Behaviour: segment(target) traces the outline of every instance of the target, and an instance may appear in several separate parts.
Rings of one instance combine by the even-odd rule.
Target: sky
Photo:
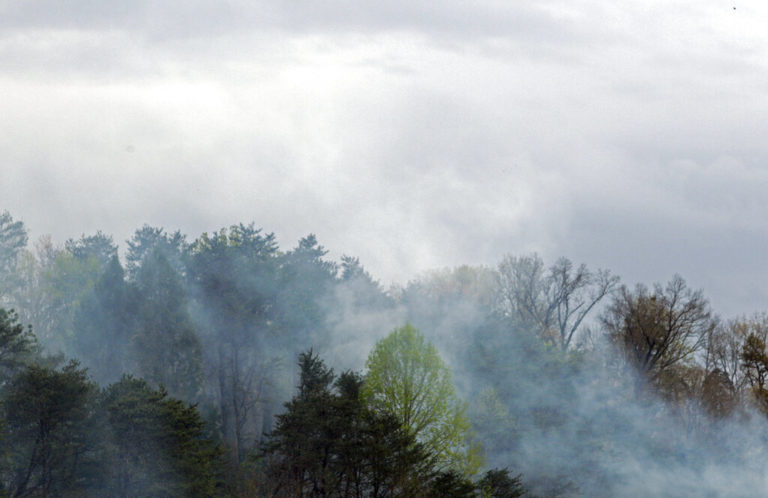
[[[49,233],[57,243],[102,229],[121,245],[143,223],[184,232],[191,238],[238,222],[252,222],[277,236],[282,248],[294,247],[299,238],[313,232],[334,258],[355,255],[382,284],[405,283],[424,270],[461,265],[494,265],[506,254],[540,253],[550,263],[560,256],[615,272],[625,284],[667,282],[676,272],[705,294],[723,317],[768,310],[768,29],[768,5],[755,1],[677,0],[571,1],[474,0],[232,1],[0,0],[0,207],[24,222],[33,238]]]

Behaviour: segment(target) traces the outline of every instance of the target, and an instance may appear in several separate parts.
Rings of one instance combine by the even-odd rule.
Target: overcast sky
[[[426,269],[463,264],[494,264],[506,253],[539,252],[548,262],[561,255],[618,273],[625,283],[666,281],[677,272],[710,297],[715,309],[728,316],[768,309],[768,5],[752,0],[734,3],[716,0],[530,1],[508,0],[274,1],[46,1],[0,0],[0,207],[25,222],[33,237],[50,233],[57,243],[102,229],[121,243],[144,223],[180,230],[191,237],[235,223],[251,221],[276,234],[283,249],[292,247],[300,237],[313,231],[334,256],[353,254],[383,283],[404,282]]]

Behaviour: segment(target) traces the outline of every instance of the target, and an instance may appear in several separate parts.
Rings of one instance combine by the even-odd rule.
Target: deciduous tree
[[[312,352],[299,354],[300,380],[297,394],[286,406],[285,413],[278,415],[276,426],[264,447],[267,464],[268,492],[278,496],[347,496],[376,498],[388,496],[422,496],[427,493],[433,474],[432,467],[433,459],[392,414],[378,411],[367,406],[359,394],[363,380],[356,374],[347,371],[338,377]]]
[[[609,337],[624,355],[628,362],[647,377],[651,382],[656,383],[674,367],[692,359],[694,354],[704,346],[707,338],[715,330],[717,323],[702,292],[689,289],[681,276],[675,276],[664,288],[657,283],[652,292],[640,284],[632,292],[623,285],[600,319]]]
[[[742,352],[741,356],[743,369],[755,400],[760,408],[768,414],[768,351],[765,338],[766,337],[752,331],[747,337],[742,347]]]
[[[422,334],[410,324],[396,329],[375,345],[366,362],[367,371],[363,392],[366,399],[375,407],[392,413],[399,418],[407,429],[412,432],[428,451],[435,454],[444,470],[453,469],[467,476],[473,475],[479,468],[482,462],[479,449],[472,441],[470,423],[465,411],[465,405],[456,394],[449,369],[443,362],[434,346],[426,340]]]
[[[521,326],[538,331],[544,339],[552,342],[563,351],[567,351],[584,320],[600,301],[612,292],[618,282],[618,277],[612,275],[606,270],[591,271],[583,264],[576,267],[566,258],[560,258],[550,269],[545,268],[543,261],[537,254],[522,257],[506,256],[498,266],[497,277],[500,306],[502,312],[517,319]]]

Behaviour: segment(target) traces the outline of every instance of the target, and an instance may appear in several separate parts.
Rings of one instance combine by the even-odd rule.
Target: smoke
[[[407,321],[423,332],[450,366],[459,395],[466,401],[477,441],[485,448],[487,467],[510,468],[536,496],[745,496],[768,493],[768,423],[765,416],[743,403],[728,416],[714,416],[696,395],[662,399],[595,328],[566,353],[545,341],[535,329],[503,313],[498,304],[499,290],[494,268],[466,267],[431,271],[417,276],[400,290],[386,292],[355,258],[342,258],[341,265],[331,261],[313,236],[304,237],[293,250],[281,251],[271,235],[242,224],[188,244],[178,232],[169,237],[144,226],[136,235],[151,233],[145,249],[162,247],[173,264],[167,265],[182,283],[187,316],[202,345],[204,377],[199,391],[186,401],[198,402],[215,433],[232,448],[232,460],[242,461],[272,425],[273,418],[291,396],[296,384],[295,354],[313,348],[333,369],[364,371],[366,358],[376,342]],[[134,310],[130,304],[141,291],[112,259],[98,275],[89,263],[89,250],[104,246],[102,239],[83,237],[76,247],[83,255],[67,255],[65,250],[49,248],[53,256],[26,269],[49,278],[21,293],[42,299],[41,311],[21,310],[47,333],[40,338],[52,349],[62,344],[79,353],[95,379],[105,385],[132,368],[126,352]],[[59,286],[79,292],[79,301],[70,295],[58,310],[46,311],[44,300]],[[56,262],[70,264],[55,280]],[[139,272],[144,260],[135,257],[130,270]],[[81,283],[67,275],[80,273]]]
[[[468,404],[476,438],[485,448],[488,468],[507,468],[522,475],[524,484],[536,496],[752,496],[768,492],[768,426],[765,416],[745,404],[724,418],[711,414],[696,395],[664,399],[648,385],[646,377],[634,370],[594,324],[598,309],[590,318],[593,327],[568,354],[542,341],[536,332],[500,315],[494,308],[492,269],[463,267],[424,273],[408,283],[392,309],[362,312],[355,304],[356,291],[347,289],[338,291],[328,358],[330,366],[359,368],[374,342],[391,331],[393,322],[409,321],[433,342],[451,367],[457,388]]]
[[[645,383],[646,379],[619,360],[620,354],[602,338],[594,340],[590,349],[575,350],[565,355],[542,342],[534,333],[480,309],[469,310],[453,305],[441,318],[428,333],[442,351],[450,351],[448,358],[463,396],[468,401],[478,440],[485,446],[488,467],[507,467],[520,474],[531,493],[543,496],[753,496],[768,493],[768,427],[764,415],[744,407],[723,420],[712,416],[695,397],[663,401]]]

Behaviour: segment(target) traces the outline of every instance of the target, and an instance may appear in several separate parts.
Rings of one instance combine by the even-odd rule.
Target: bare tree
[[[519,257],[508,255],[503,258],[497,269],[497,279],[499,290],[499,307],[504,314],[514,318],[526,326],[542,327],[542,318],[544,318],[546,306],[546,272],[543,261],[537,254]]]
[[[251,448],[260,440],[263,430],[264,404],[271,388],[272,375],[280,366],[280,361],[275,358],[261,360],[251,351],[239,344],[221,342],[218,346],[218,364],[214,373],[216,385],[214,396],[217,401],[221,416],[222,433],[230,446],[232,461],[241,463]]]
[[[681,277],[677,275],[663,288],[657,283],[651,293],[644,285],[638,285],[632,292],[623,285],[601,317],[601,321],[612,342],[624,352],[626,359],[653,382],[658,382],[663,375],[689,360],[704,346],[717,325],[717,319],[713,316],[708,303],[700,291],[691,291]]]
[[[561,258],[546,271],[543,261],[537,254],[522,257],[506,256],[499,265],[497,270],[500,304],[503,311],[519,320],[523,325],[534,328],[546,339],[551,341],[563,351],[568,349],[585,318],[605,296],[611,293],[617,284],[618,278],[606,270],[589,271],[584,263],[576,267],[568,258]]]
[[[561,258],[550,270],[551,291],[553,295],[550,304],[561,348],[564,352],[569,346],[576,332],[585,318],[601,300],[613,290],[617,284],[619,279],[606,270],[599,270],[595,273],[589,272],[584,264],[580,265],[575,271],[572,264],[567,258]]]
[[[737,392],[742,392],[748,382],[744,369],[742,358],[743,347],[751,333],[765,341],[768,336],[768,315],[763,314],[747,318],[734,319],[720,325],[708,336],[705,358],[705,368],[707,372],[718,370],[725,374]]]

